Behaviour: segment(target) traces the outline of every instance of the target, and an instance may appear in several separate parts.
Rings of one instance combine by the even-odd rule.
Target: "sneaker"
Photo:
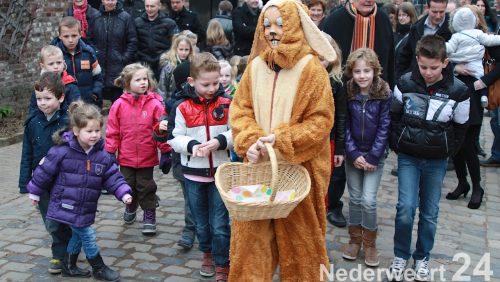
[[[48,272],[52,274],[60,274],[62,271],[62,264],[61,260],[53,258],[49,261],[49,265]]]
[[[200,271],[200,275],[204,277],[212,277],[216,274],[215,267],[211,253],[204,253],[203,256],[203,260],[202,265]]]
[[[216,267],[216,282],[226,282],[228,281],[229,267],[230,266],[225,266],[227,267]]]
[[[136,219],[136,213],[137,207],[133,208],[132,204],[127,204],[123,215],[123,219],[126,224],[130,224],[129,225],[134,223]]]
[[[404,259],[399,257],[395,257],[392,262],[389,269],[390,271],[390,276],[388,277],[389,281],[402,281],[403,279],[404,272],[406,268],[407,260]]]
[[[488,97],[486,96],[481,96],[481,105],[484,109],[485,108],[488,106]]]
[[[415,273],[416,271],[415,277],[415,281],[429,281],[430,275],[429,267],[428,264],[428,260],[425,258],[421,260],[416,260],[415,267]]]

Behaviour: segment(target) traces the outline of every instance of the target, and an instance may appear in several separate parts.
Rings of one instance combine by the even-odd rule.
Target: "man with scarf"
[[[92,25],[94,20],[99,16],[99,11],[88,4],[87,0],[74,0],[72,4],[68,9],[65,14],[65,16],[71,16],[75,18],[80,22],[81,26],[81,38],[86,40],[88,30],[89,30],[91,25]]]
[[[392,27],[389,18],[386,13],[377,10],[377,6],[375,0],[353,0],[342,7],[336,10],[325,19],[319,28],[331,36],[338,44],[342,52],[342,65],[344,66],[348,55],[353,51],[360,48],[368,48],[373,49],[378,56],[382,69],[382,78],[389,83],[391,89],[393,89],[395,84],[394,71],[394,44]],[[329,222],[338,227],[342,227],[346,226],[346,221],[342,212],[343,205],[341,198],[344,192],[346,182],[344,162],[340,167],[336,167],[333,172],[330,181],[328,193],[328,213],[327,217]],[[335,154],[338,154],[337,149]]]

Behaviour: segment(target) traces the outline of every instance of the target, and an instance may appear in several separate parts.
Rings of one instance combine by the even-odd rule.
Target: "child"
[[[230,64],[233,68],[233,71],[236,75],[236,82],[239,83],[248,63],[248,56],[242,56],[234,55],[230,60]]]
[[[71,130],[58,132],[53,137],[54,142],[57,146],[52,147],[37,169],[28,185],[31,199],[34,205],[39,202],[42,195],[50,190],[50,201],[47,213],[47,218],[71,226],[72,236],[68,243],[63,265],[68,274],[73,274],[77,268],[76,264],[79,252],[82,247],[89,262],[92,267],[94,278],[107,281],[116,281],[120,278],[118,272],[112,270],[104,264],[97,245],[95,231],[91,226],[94,222],[99,198],[102,186],[115,195],[117,199],[127,203],[131,202],[131,191],[120,172],[112,157],[103,150],[104,142],[101,137],[101,129],[103,125],[103,120],[99,109],[93,105],[85,104],[80,101],[71,104],[69,109]],[[79,270],[80,274],[86,273],[89,277],[88,272]],[[68,275],[72,276],[85,276],[83,275]]]
[[[168,142],[176,152],[181,153],[181,163],[185,179],[184,185],[188,196],[188,200],[196,225],[196,231],[199,242],[199,248],[204,254],[200,274],[205,277],[216,275],[216,280],[226,281],[229,270],[229,244],[230,238],[229,215],[214,182],[214,175],[218,166],[229,161],[229,151],[232,146],[232,137],[228,122],[228,113],[231,99],[225,95],[219,83],[220,65],[213,55],[205,52],[195,55],[191,63],[188,84],[182,92],[184,99],[180,100],[170,114],[168,124]],[[161,122],[159,129],[163,131],[167,129],[167,122]]]
[[[191,42],[192,44],[194,53],[196,53],[200,52],[199,48],[197,47],[198,39],[198,35],[187,29],[182,31],[177,35],[179,35],[186,36]]]
[[[488,34],[476,28],[478,21],[472,10],[466,7],[464,7],[457,10],[454,14],[451,24],[453,28],[454,32],[451,38],[446,44],[447,53],[450,61],[455,64],[464,63],[476,79],[480,79],[484,74],[484,70],[482,62],[485,51],[485,46],[493,46],[500,45],[500,36]],[[481,106],[486,107],[488,103],[487,93],[487,89],[484,89],[481,93]]]
[[[405,270],[408,260],[412,255],[415,262],[416,280],[427,281],[430,276],[429,265],[429,256],[433,246],[437,225],[440,195],[447,165],[447,158],[452,157],[460,147],[464,135],[469,114],[470,93],[467,87],[454,76],[446,54],[446,47],[444,39],[435,35],[421,37],[416,46],[417,65],[413,71],[402,76],[394,91],[394,97],[391,107],[392,130],[390,136],[390,146],[398,155],[398,195],[397,212],[395,220],[394,249],[395,257],[390,267],[392,277],[399,280]],[[414,218],[417,206],[420,209],[416,248],[413,255],[410,253]]]
[[[349,193],[349,223],[348,227],[350,240],[343,253],[343,258],[350,260],[355,260],[362,245],[365,258],[365,264],[372,267],[380,265],[376,247],[377,227],[377,213],[376,208],[377,194],[383,170],[386,148],[388,144],[390,121],[389,112],[391,101],[391,95],[389,85],[380,77],[382,70],[376,54],[372,49],[360,48],[350,54],[346,62],[346,74],[350,79],[347,83],[347,114],[345,144],[346,162],[345,166],[347,185]]]
[[[147,67],[139,63],[135,63],[126,66],[115,81],[115,85],[124,89],[124,93],[112,105],[109,113],[106,134],[106,143],[105,148],[110,154],[114,154],[118,151],[117,159],[124,177],[132,188],[134,200],[126,206],[123,218],[126,224],[132,224],[136,218],[136,211],[139,205],[144,210],[142,235],[156,235],[156,214],[157,200],[156,195],[157,187],[153,177],[153,167],[159,164],[157,148],[161,150],[161,168],[170,169],[170,147],[166,144],[159,143],[153,140],[152,135],[153,126],[159,122],[160,117],[165,115],[164,105],[160,96],[152,91],[156,85],[152,71]]]
[[[54,144],[51,138],[53,133],[62,128],[66,128],[68,124],[68,120],[66,108],[60,108],[64,100],[64,85],[59,74],[50,72],[46,72],[41,75],[40,79],[35,82],[34,89],[38,108],[26,119],[24,133],[22,154],[20,167],[19,186],[21,193],[28,193],[26,186],[31,178],[32,173],[38,165],[40,161]],[[54,275],[68,269],[62,268],[62,263],[66,250],[67,244],[71,237],[71,229],[65,224],[46,219],[49,200],[49,193],[42,193],[38,204],[39,210],[46,227],[52,239],[51,249],[52,253],[52,257],[48,271]],[[87,276],[91,273],[82,271],[82,276]]]
[[[160,63],[161,71],[160,75],[158,91],[165,102],[167,101],[175,90],[175,83],[172,74],[177,65],[184,61],[188,60],[191,61],[194,53],[193,46],[191,42],[187,37],[182,35],[174,36],[174,38],[170,50],[164,53],[160,57]]]
[[[221,84],[224,89],[226,95],[228,95],[233,96],[236,90],[236,85],[235,76],[233,70],[233,69],[229,63],[228,61],[222,60],[223,61],[219,61],[220,67],[220,76],[219,80]]]
[[[101,96],[103,85],[101,71],[94,48],[84,42],[81,38],[81,26],[79,21],[72,17],[64,17],[60,22],[58,27],[59,37],[54,39],[51,44],[59,48],[63,51],[64,58],[67,68],[67,72],[75,78],[80,92],[81,98],[84,102],[93,104],[102,107],[102,100]]]
[[[51,45],[47,45],[42,48],[40,52],[40,63],[41,73],[48,72],[53,72],[61,75],[62,80],[64,84],[64,97],[65,95],[64,103],[66,107],[72,102],[80,99],[80,92],[74,78],[66,72],[66,66],[63,55],[61,49]],[[36,111],[38,107],[37,106],[36,94],[33,91],[31,98],[29,108],[29,116]]]
[[[233,46],[226,37],[222,24],[217,20],[213,19],[209,21],[207,29],[207,39],[206,43],[207,47],[207,51],[214,55],[218,60],[226,60],[230,59],[233,53]]]

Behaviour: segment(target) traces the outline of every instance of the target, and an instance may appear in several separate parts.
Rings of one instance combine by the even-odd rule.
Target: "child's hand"
[[[364,170],[367,163],[366,162],[366,161],[363,156],[359,156],[353,163],[353,164],[357,169],[361,169]]]
[[[256,163],[259,161],[261,154],[261,153],[257,146],[257,143],[252,144],[246,153],[246,156],[250,163]]]
[[[132,199],[133,199],[131,195],[130,194],[126,194],[122,197],[122,201],[126,204],[130,204],[132,203]]]
[[[162,120],[159,124],[159,128],[160,132],[163,131],[167,131],[168,121],[166,120]]]
[[[258,147],[258,149],[262,151],[263,153],[267,153],[267,149],[264,144],[265,143],[270,143],[273,147],[275,143],[275,136],[274,134],[270,134],[270,135],[262,137],[259,138],[256,143]]]
[[[199,145],[194,145],[192,149],[192,156],[195,157],[202,157],[204,156],[203,152],[203,148],[199,148],[201,147],[201,144],[197,144]]]
[[[343,161],[344,161],[344,156],[342,155],[334,155],[334,167],[339,167],[341,166]]]
[[[32,205],[36,206],[36,204],[37,206],[39,201],[32,199],[31,200]]]
[[[377,166],[372,165],[367,162],[366,161],[365,170],[365,171],[372,172],[374,172],[377,168]]]
[[[203,150],[204,156],[208,156],[209,153],[214,151],[218,149],[220,147],[220,143],[217,138],[216,140],[215,138],[213,139],[202,144],[201,144],[199,148]]]
[[[478,81],[477,79],[474,83],[474,88],[477,92],[477,90],[482,90],[480,89],[486,88],[486,86],[482,80],[480,78]]]

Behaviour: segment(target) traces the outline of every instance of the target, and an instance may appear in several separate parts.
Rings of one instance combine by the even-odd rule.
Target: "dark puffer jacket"
[[[388,84],[380,78],[376,77],[373,82],[366,101],[361,101],[359,88],[352,79],[347,82],[347,86],[348,100],[347,105],[346,140],[345,150],[348,161],[354,162],[358,157],[363,156],[368,163],[372,165],[377,166],[387,147],[390,128],[390,116],[389,116],[391,101],[391,93]]]
[[[91,150],[88,154],[82,149],[72,132],[65,132],[55,136],[54,143],[58,145],[51,148],[42,162],[35,171],[32,178],[27,187],[30,193],[39,196],[46,191],[50,191],[50,200],[47,214],[47,218],[73,226],[80,227],[90,226],[94,223],[98,200],[101,194],[101,189],[105,188],[121,201],[124,195],[132,193],[130,187],[124,179],[112,157],[107,152],[103,151],[104,140],[100,140]]]
[[[135,18],[135,22],[138,40],[138,50],[137,54],[138,60],[145,62],[150,65],[150,66],[155,73],[159,72],[159,58],[162,53],[170,49],[172,38],[173,35],[179,32],[176,23],[161,11],[155,20],[150,21],[146,13],[139,17]]]
[[[217,15],[213,18],[216,20],[220,23],[221,23],[222,26],[227,39],[233,44],[234,42],[234,38],[232,21],[232,17],[229,15]]]
[[[180,31],[189,30],[194,33],[198,35],[198,46],[203,46],[205,38],[205,31],[201,24],[197,14],[183,7],[182,11],[176,12],[172,11],[170,15],[172,19],[176,22],[177,26]]]
[[[101,95],[103,86],[102,75],[102,71],[97,58],[95,49],[91,46],[85,43],[81,38],[76,48],[74,54],[68,52],[62,41],[57,37],[50,43],[53,45],[61,49],[63,53],[64,58],[67,68],[66,72],[75,78],[79,89],[81,98],[84,102],[97,104],[100,99],[101,101]]]
[[[215,56],[217,60],[227,60],[229,61],[233,54],[233,47],[230,43],[226,45],[219,45],[207,46],[206,51],[214,55]]]
[[[114,86],[114,79],[116,79],[124,66],[134,61],[137,50],[137,38],[135,25],[131,16],[123,10],[122,6],[119,1],[114,11],[106,12],[103,5],[100,9],[100,15],[95,19],[94,23],[91,27],[88,37],[96,48],[99,62],[103,70],[104,87]]]
[[[241,56],[249,55],[253,42],[254,35],[256,28],[260,10],[257,10],[255,14],[252,13],[247,5],[247,3],[243,3],[243,5],[235,9],[233,13],[233,20],[232,22],[233,26],[234,40],[235,44],[234,49],[234,54]]]
[[[32,172],[38,165],[40,161],[54,144],[51,137],[58,130],[67,127],[69,122],[67,114],[67,108],[58,109],[49,121],[44,113],[37,108],[26,120],[25,125],[22,148],[22,153],[20,166],[19,187],[22,191],[26,190],[26,186],[31,178]]]
[[[394,97],[391,107],[391,113],[392,131],[390,137],[390,146],[395,152],[407,154],[418,158],[439,159],[453,156],[461,146],[466,130],[470,107],[470,89],[463,83],[453,76],[452,64],[448,64],[447,68],[443,71],[443,79],[427,87],[416,65],[413,71],[402,76],[394,91]]]

